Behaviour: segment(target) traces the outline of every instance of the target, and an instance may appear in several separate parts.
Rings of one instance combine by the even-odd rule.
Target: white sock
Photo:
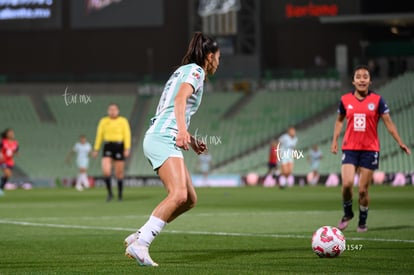
[[[85,188],[89,188],[89,182],[88,177],[86,173],[82,173],[80,174],[81,180],[81,181],[83,185]]]
[[[156,236],[160,233],[166,224],[164,221],[156,217],[151,215],[149,219],[139,230],[140,234],[138,239],[138,243],[147,247],[149,247],[152,242]]]
[[[360,205],[359,207],[360,211],[364,212],[368,211],[368,206],[364,206]]]
[[[287,180],[285,176],[284,175],[280,175],[279,180],[279,185],[283,187],[286,186],[287,182]]]
[[[78,174],[76,181],[76,186],[74,186],[78,189],[82,189],[82,187],[81,182],[82,184],[81,174]]]
[[[294,179],[293,175],[289,175],[287,179],[288,186],[290,187],[294,185]]]

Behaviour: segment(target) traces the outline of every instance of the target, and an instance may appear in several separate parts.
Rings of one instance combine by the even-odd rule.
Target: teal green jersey
[[[155,116],[151,120],[151,125],[147,132],[148,133],[158,133],[169,134],[176,137],[178,130],[174,109],[174,101],[182,83],[189,83],[194,89],[193,93],[187,100],[186,104],[185,117],[187,128],[189,127],[191,117],[197,110],[201,102],[203,91],[203,87],[205,76],[204,70],[199,66],[193,63],[179,67],[171,76],[165,86],[158,105]]]

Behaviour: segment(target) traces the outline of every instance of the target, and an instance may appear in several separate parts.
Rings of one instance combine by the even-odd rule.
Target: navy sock
[[[359,226],[364,225],[366,225],[366,221],[368,216],[368,207],[360,206],[359,213],[359,220],[358,224]]]
[[[3,190],[6,183],[8,179],[8,178],[4,176],[2,177],[1,178],[1,183],[0,188]]]
[[[343,203],[344,215],[345,217],[352,218],[354,215],[352,209],[352,200],[348,201],[344,201]]]

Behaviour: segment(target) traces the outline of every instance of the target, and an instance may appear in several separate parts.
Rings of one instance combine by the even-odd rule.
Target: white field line
[[[225,232],[194,231],[168,230],[164,230],[163,233],[176,234],[199,235],[225,236],[246,237],[278,238],[303,239],[308,239],[311,237],[305,235],[283,234],[267,234],[247,233]],[[59,224],[39,223],[27,222],[8,220],[4,220],[0,219],[0,224],[6,224],[26,226],[43,227],[55,228],[74,229],[95,230],[118,231],[125,231],[132,232],[136,230],[136,228],[112,227],[93,226],[75,225]],[[371,238],[370,238],[357,237],[355,238],[347,238],[347,240],[356,241],[386,242],[399,243],[414,243],[414,240],[400,239]]]
[[[141,215],[127,215],[119,216],[121,215],[111,216],[72,216],[74,217],[69,216],[61,217],[63,216],[55,217],[48,216],[46,217],[38,217],[34,218],[30,217],[19,218],[19,220],[27,220],[29,221],[34,220],[38,221],[39,220],[43,220],[60,221],[63,219],[91,220],[109,220],[122,218],[123,219],[149,218],[149,214]],[[273,216],[281,214],[286,215],[290,215],[298,213],[298,211],[259,211],[257,212],[232,212],[210,213],[189,213],[185,215],[188,217],[216,217],[220,216],[224,217],[231,216],[238,216],[242,215],[246,216],[255,216],[260,215],[267,216],[265,215]],[[327,210],[325,211],[300,211],[301,214],[310,214],[308,215],[316,214],[320,214],[330,212],[334,213],[339,211],[333,210]]]

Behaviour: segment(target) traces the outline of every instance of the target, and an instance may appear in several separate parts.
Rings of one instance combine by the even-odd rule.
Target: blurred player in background
[[[208,176],[211,168],[212,158],[211,154],[210,154],[207,152],[204,153],[199,155],[198,159],[199,171],[202,173],[203,177],[204,180],[207,185],[208,182]]]
[[[108,116],[102,118],[98,124],[94,148],[92,155],[95,159],[98,155],[98,152],[103,141],[102,169],[108,194],[107,199],[108,202],[112,200],[113,196],[111,182],[112,165],[114,165],[115,175],[117,180],[118,192],[118,200],[121,201],[123,197],[123,184],[124,174],[125,158],[129,157],[131,145],[131,134],[129,122],[126,118],[119,115],[120,113],[119,106],[113,103],[109,105],[107,110]]]
[[[268,168],[266,175],[264,177],[263,182],[263,186],[266,187],[274,187],[276,184],[277,177],[280,175],[279,171],[277,170],[278,160],[277,152],[278,148],[278,144],[277,140],[273,140],[270,144],[267,164]]]
[[[88,167],[89,163],[89,156],[92,150],[92,146],[87,140],[86,135],[81,135],[78,142],[74,146],[72,150],[71,150],[66,158],[66,162],[70,162],[71,158],[72,158],[73,154],[77,154],[76,163],[79,169],[79,173],[77,177],[75,188],[79,191],[83,191],[83,188],[89,188],[89,182],[87,172]]]
[[[166,85],[160,99],[155,116],[151,121],[151,125],[146,133],[143,144],[145,154],[153,168],[159,175],[168,193],[167,197],[154,209],[149,219],[137,232],[132,234],[125,239],[126,248],[126,255],[137,260],[139,265],[152,266],[159,266],[151,258],[149,254],[149,247],[154,239],[162,230],[165,225],[171,222],[180,215],[194,207],[197,200],[197,196],[190,175],[183,158],[182,149],[187,151],[190,147],[199,155],[208,149],[206,145],[189,134],[188,129],[191,117],[197,110],[201,102],[206,75],[214,75],[219,65],[220,52],[217,42],[197,31],[192,38],[181,65],[171,76]]]
[[[296,131],[294,127],[290,126],[287,131],[287,133],[283,134],[279,139],[279,145],[278,152],[279,160],[281,164],[281,174],[279,178],[279,186],[283,189],[286,185],[291,186],[295,185],[294,184],[294,179],[292,174],[294,165],[294,159],[293,154],[294,156],[295,146],[297,145],[298,139],[296,135]]]
[[[369,70],[367,66],[357,66],[354,71],[352,84],[355,86],[355,90],[342,96],[340,102],[338,110],[338,116],[335,124],[331,148],[333,154],[338,153],[338,139],[342,129],[344,119],[346,118],[346,128],[342,146],[342,193],[344,214],[339,223],[338,228],[344,230],[354,215],[352,208],[352,201],[354,178],[356,172],[359,171],[359,218],[357,232],[366,232],[367,228],[366,223],[368,215],[369,198],[368,189],[373,177],[373,173],[379,166],[379,154],[380,148],[377,129],[379,119],[381,117],[387,129],[403,151],[407,154],[411,153],[409,149],[400,138],[396,127],[391,119],[388,107],[382,97],[369,90],[371,83],[371,78]]]
[[[14,159],[19,149],[18,143],[15,139],[14,131],[10,128],[4,130],[1,134],[0,151],[0,167],[3,171],[3,175],[1,178],[0,195],[4,195],[3,194],[4,187],[8,180],[12,175],[12,170],[15,164]]]
[[[321,150],[319,149],[317,144],[314,144],[310,150],[309,149],[308,160],[309,164],[310,162],[311,171],[309,174],[308,183],[312,185],[316,185],[318,182],[320,176],[319,173],[320,160],[322,159],[323,155]]]
[[[268,170],[267,175],[270,175],[275,176],[277,171],[278,160],[277,155],[278,142],[276,141],[272,141],[270,145],[269,151],[268,162]]]

